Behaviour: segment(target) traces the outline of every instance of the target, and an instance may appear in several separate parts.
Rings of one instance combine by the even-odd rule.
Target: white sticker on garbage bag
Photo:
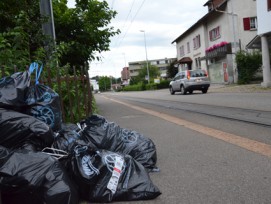
[[[115,158],[115,162],[113,170],[112,175],[108,183],[107,188],[112,191],[113,194],[115,194],[118,184],[122,169],[124,162],[124,161],[123,157],[119,156],[116,156]]]

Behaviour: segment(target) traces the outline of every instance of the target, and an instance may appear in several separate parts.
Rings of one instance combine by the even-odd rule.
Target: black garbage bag
[[[36,204],[78,204],[79,199],[77,191],[72,182],[58,160],[55,158],[41,152],[33,152],[26,150],[21,150],[11,151],[1,146],[0,147],[0,188],[2,196],[2,200],[3,204],[27,203]]]
[[[52,146],[54,139],[54,133],[48,125],[41,121],[31,116],[17,112],[13,110],[9,110],[0,108],[0,128],[1,132],[0,137],[0,145],[11,149],[28,148],[38,151],[42,150],[45,147]]]
[[[80,123],[83,128],[82,135],[82,139],[88,142],[92,143],[99,149],[104,149],[115,152],[119,152],[123,154],[127,154],[131,156],[140,163],[146,168],[150,171],[157,171],[157,167],[155,166],[157,161],[157,156],[156,149],[155,145],[152,140],[135,131],[129,130],[121,127],[115,123],[107,121],[105,118],[99,115],[92,115],[85,120]]]
[[[65,151],[72,154],[74,145],[81,137],[81,130],[76,124],[68,123],[63,123],[60,131],[57,132],[56,135],[55,139],[52,145],[52,149],[53,148]]]
[[[77,145],[74,149],[74,154],[71,160],[71,171],[74,175],[73,177],[79,187],[80,196],[86,200],[92,202],[128,201],[143,200],[147,200],[156,198],[161,194],[160,190],[153,184],[146,169],[138,162],[128,155],[124,155],[105,150],[95,150],[87,146]]]
[[[24,112],[25,113],[34,117],[44,122],[48,125],[54,130],[52,131],[57,131],[61,129],[62,119],[61,104],[59,95],[49,87],[42,84],[38,84],[32,85],[30,86],[26,94],[26,101],[27,107],[25,107]]]
[[[25,96],[29,86],[30,86],[30,77],[31,73],[30,71],[27,71],[23,72],[19,72],[15,73],[10,76],[4,77],[0,79],[0,107],[12,109],[19,110],[24,106],[26,105],[25,100]]]

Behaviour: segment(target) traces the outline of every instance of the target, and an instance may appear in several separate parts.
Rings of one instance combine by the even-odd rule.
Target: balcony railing
[[[227,55],[227,54],[231,54],[232,52],[232,48],[231,43],[227,43],[229,44],[226,44],[222,46],[218,46],[214,48],[210,49],[208,49],[205,51],[206,55],[206,58],[210,58],[223,57]]]

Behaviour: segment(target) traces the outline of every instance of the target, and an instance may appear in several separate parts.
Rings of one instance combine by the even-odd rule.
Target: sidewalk
[[[262,87],[260,83],[258,84],[253,84],[243,85],[233,84],[229,85],[219,84],[211,84],[209,89],[208,92],[218,92],[241,93],[271,93],[271,87],[267,88]]]

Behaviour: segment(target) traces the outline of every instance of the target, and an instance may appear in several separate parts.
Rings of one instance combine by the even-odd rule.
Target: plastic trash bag
[[[15,73],[10,76],[4,77],[0,79],[0,107],[5,108],[20,109],[21,107],[26,105],[25,102],[25,95],[30,85],[30,77],[31,73],[30,71],[26,71],[24,72],[19,72]]]
[[[61,129],[62,119],[61,104],[59,95],[53,90],[49,87],[42,84],[39,84],[39,78],[41,74],[43,67],[43,66],[39,64],[35,62],[30,65],[30,70],[36,70],[35,83],[36,84],[30,85],[26,94],[26,98],[25,98],[27,106],[24,110],[24,113],[31,115],[44,122],[50,126],[54,131],[57,131]]]
[[[61,104],[59,95],[49,87],[41,84],[36,84],[30,86],[27,93],[26,94],[26,102],[27,106],[24,110],[24,113],[33,116],[38,119],[44,122],[48,125],[55,131],[57,131],[61,129],[62,119]]]
[[[71,160],[71,171],[74,175],[73,177],[79,187],[80,195],[82,197],[86,200],[92,202],[129,201],[154,199],[159,196],[161,193],[157,187],[152,182],[146,169],[138,162],[128,155],[124,155],[105,150],[95,150],[86,146],[79,145],[74,148],[74,154]]]
[[[27,203],[36,204],[44,204],[42,203],[51,204],[78,204],[78,194],[72,182],[58,160],[44,153],[40,152],[35,153],[27,150],[21,150],[11,151],[1,146],[0,147],[0,188],[2,196],[2,200],[3,204]]]
[[[72,153],[74,145],[81,137],[81,129],[75,124],[70,123],[64,124],[63,122],[61,129],[56,135],[54,142],[52,145],[52,148],[59,149],[67,152]]]
[[[54,131],[58,131],[61,127],[62,119],[61,104],[60,99],[58,94],[49,87],[41,84],[39,84],[39,78],[41,74],[42,70],[42,66],[35,62],[32,62],[30,66],[28,71],[22,72],[18,72],[10,76],[2,78],[0,81],[0,107],[14,110],[33,116],[49,125]],[[31,84],[31,74],[35,71],[36,75],[35,80],[35,84]]]
[[[31,116],[17,112],[13,110],[9,110],[0,108],[0,128],[1,132],[0,137],[0,145],[8,148],[13,149],[25,148],[35,150],[41,150],[45,147],[51,146],[54,140],[54,133],[48,125],[41,121]]]
[[[123,154],[127,154],[131,156],[145,167],[150,171],[156,171],[158,170],[156,166],[157,158],[156,147],[152,140],[135,131],[129,130],[121,127],[113,122],[109,122],[103,117],[99,115],[93,115],[80,123],[83,128],[82,135],[82,139],[88,142],[92,143],[99,149],[104,149],[115,152],[119,152]]]

